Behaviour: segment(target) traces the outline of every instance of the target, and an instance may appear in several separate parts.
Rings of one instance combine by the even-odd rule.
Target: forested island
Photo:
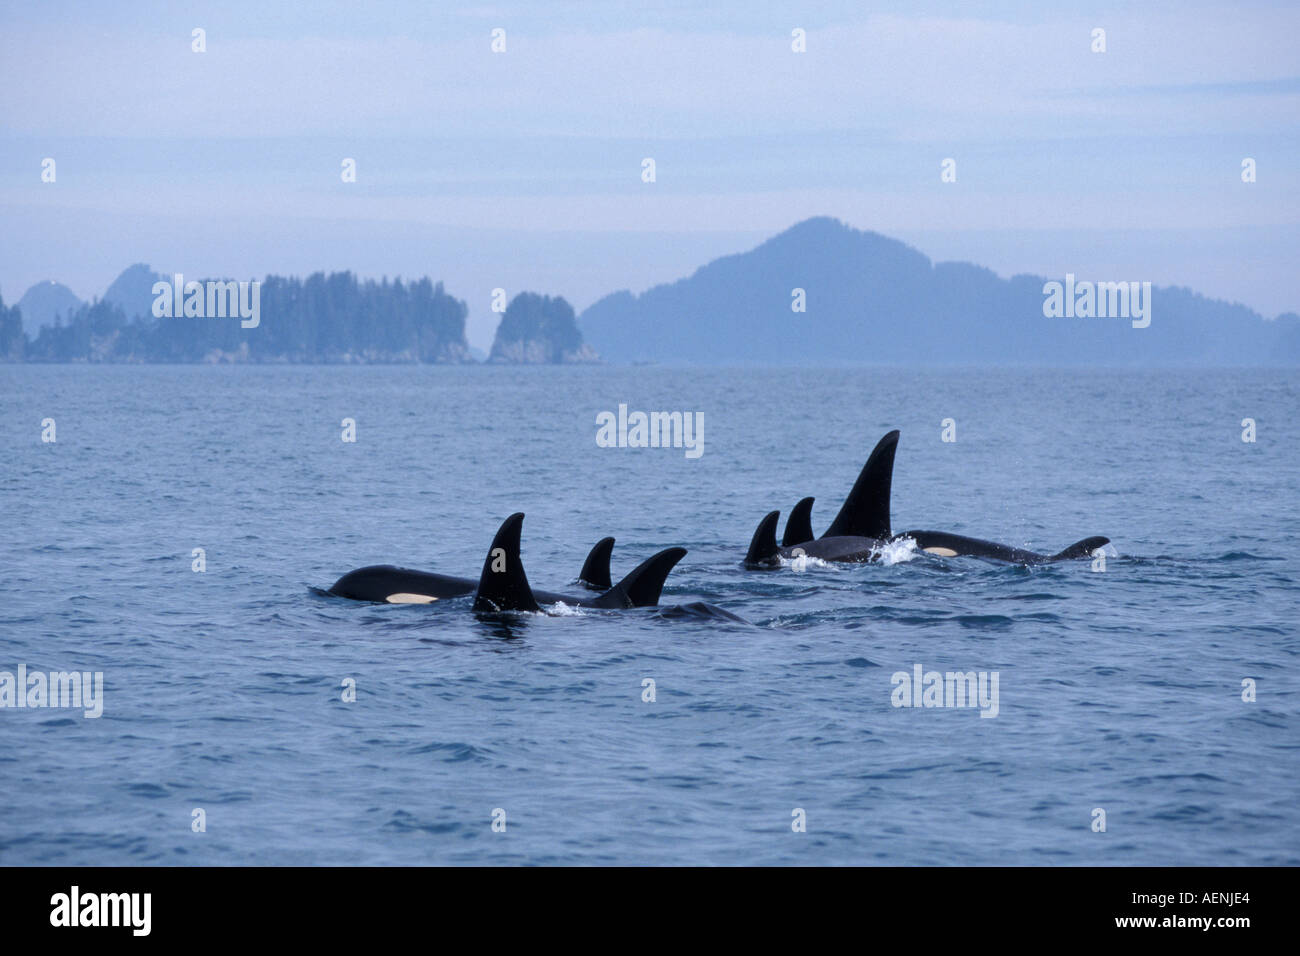
[[[518,295],[507,307],[497,331],[489,361],[496,363],[552,364],[589,362],[597,360],[596,353],[583,342],[572,307],[561,297],[550,297],[526,292]]]
[[[213,313],[211,296],[199,299],[197,315],[182,307],[183,295],[161,292],[160,282],[170,287],[174,280],[139,264],[126,270],[100,299],[84,304],[56,282],[34,285],[19,306],[0,305],[0,360],[40,362],[179,363],[259,362],[264,363],[427,363],[450,364],[473,362],[465,333],[468,305],[431,280],[359,280],[352,272],[317,273],[305,278],[269,276],[258,284],[256,318],[243,320],[235,307],[238,283],[203,279],[198,286],[230,285],[232,307]],[[595,360],[595,353],[583,345],[572,307],[563,299],[521,292],[507,307],[493,352],[493,361],[538,364]],[[29,316],[24,330],[24,306],[41,315]]]

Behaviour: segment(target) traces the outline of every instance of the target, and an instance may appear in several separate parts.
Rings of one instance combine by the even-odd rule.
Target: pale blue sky
[[[1091,4],[1055,11],[1033,3],[938,3],[919,15],[909,3],[739,4],[546,3],[354,5],[228,3],[140,4],[125,12],[93,3],[25,5],[0,12],[0,290],[10,303],[35,281],[55,277],[88,299],[136,260],[166,272],[244,276],[350,268],[364,275],[431,275],[471,305],[470,341],[485,346],[496,323],[488,305],[492,287],[566,295],[579,309],[606,292],[676,279],[714,256],[741,250],[807,216],[823,214],[907,240],[936,259],[967,258],[1004,273],[1083,274],[1186,285],[1272,314],[1300,308],[1294,278],[1300,243],[1300,11],[1286,4]],[[339,181],[344,156],[358,160],[358,183]],[[958,183],[940,183],[940,161],[957,159]],[[1259,182],[1241,183],[1240,161],[1256,158]],[[1093,27],[1107,30],[1107,53],[1089,51]],[[57,160],[57,183],[40,182],[41,159]],[[207,53],[190,52],[192,28],[207,30]],[[641,183],[640,162],[655,157],[658,182]],[[490,52],[492,28],[506,29],[507,53]],[[807,53],[791,52],[790,31],[807,29]]]

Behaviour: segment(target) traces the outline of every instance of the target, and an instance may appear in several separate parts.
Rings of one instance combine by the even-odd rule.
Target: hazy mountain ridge
[[[171,282],[173,278],[155,272],[146,264],[138,263],[128,267],[118,276],[105,292],[101,300],[119,308],[128,319],[132,319],[151,316],[154,297],[152,290],[155,283],[159,281]]]
[[[67,287],[53,280],[46,280],[31,286],[23,295],[16,304],[21,313],[24,332],[34,338],[44,326],[54,324],[57,320],[70,316],[85,304]]]
[[[582,313],[578,321],[588,341],[609,361],[657,361],[690,364],[1030,364],[1059,365],[1300,364],[1300,321],[1291,312],[1270,321],[1243,305],[1209,299],[1183,286],[1151,289],[1152,321],[1148,328],[1133,328],[1129,318],[1050,318],[1044,315],[1044,283],[1066,278],[1016,275],[1004,280],[987,268],[967,262],[934,262],[908,245],[880,234],[856,230],[828,217],[817,217],[799,223],[749,251],[716,259],[685,278],[636,295],[624,290],[602,298]],[[1128,281],[1141,277],[1079,275],[1078,281]],[[792,311],[795,289],[804,290],[806,312]]]
[[[1044,283],[1066,278],[1018,274],[1004,280],[988,268],[967,262],[936,262],[900,241],[820,216],[799,223],[750,250],[714,259],[682,279],[635,294],[625,290],[606,295],[577,316],[564,298],[521,293],[506,307],[487,362],[526,364],[608,361],[695,364],[1097,365],[1101,366],[1300,365],[1300,316],[1291,311],[1269,320],[1244,305],[1211,299],[1185,287],[1154,287],[1149,298],[1150,326],[1135,329],[1128,317],[1050,317],[1044,314]],[[26,293],[46,321],[33,338],[24,329],[33,325],[20,306],[8,308],[0,324],[0,360],[16,361],[385,363],[390,362],[475,362],[464,333],[468,307],[431,280],[360,280],[350,272],[313,274],[304,279],[269,276],[262,282],[260,325],[243,329],[238,318],[154,318],[154,283],[171,277],[137,263],[124,271],[99,300],[83,303],[54,281],[38,283]],[[1136,277],[1079,275],[1078,282],[1130,282]],[[76,302],[69,314],[50,310]]]

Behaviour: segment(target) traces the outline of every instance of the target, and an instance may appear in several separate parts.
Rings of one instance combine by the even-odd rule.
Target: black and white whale
[[[652,613],[660,618],[669,619],[687,619],[701,621],[705,620],[741,624],[753,627],[752,623],[731,612],[717,606],[704,602],[696,601],[681,604],[658,608]]]
[[[896,430],[885,435],[875,447],[832,525],[821,538],[815,538],[810,520],[814,498],[803,498],[792,510],[779,546],[776,537],[779,510],[766,515],[754,533],[745,561],[746,567],[776,567],[782,559],[810,557],[830,562],[863,562],[877,560],[886,546],[911,539],[922,552],[944,557],[973,556],[1026,565],[1041,564],[1092,556],[1093,552],[1109,543],[1109,538],[1098,536],[1087,537],[1054,554],[1044,554],[976,538],[940,531],[918,530],[892,533],[890,507],[893,465],[900,432]]]
[[[502,523],[488,551],[474,596],[473,610],[480,613],[517,612],[539,612],[542,604],[551,605],[561,603],[571,606],[610,609],[657,606],[666,576],[687,552],[685,548],[676,547],[663,550],[642,562],[620,582],[597,596],[570,596],[534,591],[529,584],[521,558],[521,532],[524,513],[514,513]],[[612,538],[607,547],[612,548]]]
[[[744,563],[750,568],[775,567],[784,559],[810,557],[832,562],[862,562],[874,560],[893,537],[890,528],[890,501],[893,464],[900,432],[895,429],[883,437],[873,450],[833,522],[822,537],[814,538],[811,526],[812,497],[803,499],[793,509],[780,546],[775,538],[780,511],[769,512],[759,524],[752,538]]]
[[[593,590],[604,591],[612,587],[610,565],[612,550],[615,543],[615,537],[604,537],[594,545],[585,560],[578,579],[578,585]]]
[[[666,549],[646,560],[615,586],[610,584],[610,559],[614,538],[604,538],[594,546],[584,563],[579,582],[581,586],[601,593],[574,596],[542,591],[532,592],[535,604],[601,607],[657,606],[666,576],[686,552],[683,548]],[[482,590],[483,579],[474,579],[385,565],[362,567],[345,574],[329,589],[329,593],[352,600],[399,604],[424,604],[475,594]],[[519,564],[519,535],[523,516],[521,512],[508,518],[499,531],[489,552],[489,565],[493,563],[493,555],[502,550],[495,562]],[[509,534],[501,536],[514,525],[513,555],[511,559]]]
[[[898,540],[911,539],[915,541],[918,549],[932,555],[945,557],[968,556],[992,559],[1016,564],[1035,565],[1091,557],[1094,552],[1108,544],[1110,539],[1103,536],[1093,536],[1082,539],[1054,554],[1044,554],[989,541],[946,532],[915,530],[897,535]]]
[[[642,607],[657,607],[654,613],[663,618],[707,620],[753,626],[742,618],[717,606],[699,601],[657,609],[664,581],[668,573],[687,552],[679,547],[664,550],[646,560],[618,584],[597,597],[567,597],[531,591],[520,556],[520,542],[523,513],[516,513],[506,520],[495,537],[485,561],[473,605],[475,613],[490,615],[505,612],[535,612],[541,610],[540,605],[560,603],[585,607],[608,609]],[[598,579],[600,564],[608,571],[608,557],[614,541],[608,537],[597,544],[584,567],[583,577],[593,584],[588,572]]]

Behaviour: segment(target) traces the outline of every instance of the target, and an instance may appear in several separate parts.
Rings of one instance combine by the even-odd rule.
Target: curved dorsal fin
[[[477,612],[528,611],[540,611],[526,577],[520,555],[521,529],[524,513],[515,513],[505,520],[495,535],[484,563],[472,609]]]
[[[1091,556],[1096,549],[1101,548],[1108,544],[1110,539],[1102,536],[1094,536],[1081,540],[1052,556],[1052,560],[1066,560]]]
[[[777,555],[779,550],[777,545],[775,532],[779,517],[780,511],[772,511],[765,516],[759,524],[754,533],[745,560],[745,564],[751,566],[769,564]]]
[[[807,497],[798,502],[792,510],[787,520],[784,535],[781,542],[781,547],[790,547],[810,541],[814,539],[810,517],[815,498]]]
[[[579,576],[579,582],[593,590],[605,591],[611,587],[610,558],[615,541],[615,537],[604,537],[594,545],[586,559]]]
[[[854,536],[883,539],[891,536],[890,498],[894,458],[900,433],[895,429],[883,437],[873,450],[839,512],[823,537]]]
[[[615,586],[595,600],[588,602],[589,606],[604,608],[648,607],[657,605],[667,575],[687,552],[683,547],[673,547],[659,552],[640,564]]]

